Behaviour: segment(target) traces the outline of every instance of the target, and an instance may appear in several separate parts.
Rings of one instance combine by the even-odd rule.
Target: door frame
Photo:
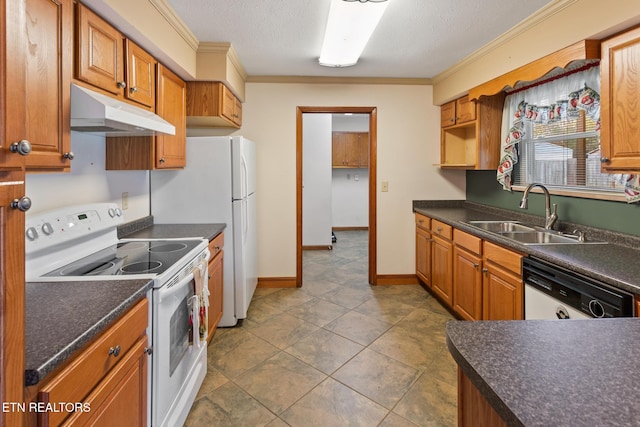
[[[296,221],[297,225],[296,236],[296,287],[302,287],[303,262],[302,213],[303,208],[302,204],[303,138],[303,129],[302,118],[304,113],[310,113],[341,114],[348,113],[369,115],[369,167],[368,212],[368,280],[370,285],[377,285],[377,225],[376,221],[377,201],[376,183],[377,179],[377,107],[320,107],[298,106],[296,110]]]

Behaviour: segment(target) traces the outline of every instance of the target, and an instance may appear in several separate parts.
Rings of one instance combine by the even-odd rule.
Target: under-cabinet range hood
[[[92,90],[72,84],[71,89],[71,130],[108,136],[137,136],[152,135],[156,133],[175,135],[175,127],[170,123],[154,113],[96,92]]]

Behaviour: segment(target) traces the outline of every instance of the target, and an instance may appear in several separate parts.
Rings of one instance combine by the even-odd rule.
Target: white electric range
[[[174,239],[150,240],[117,238],[117,227],[124,222],[122,211],[114,204],[93,204],[71,207],[30,215],[26,219],[26,279],[31,282],[54,282],[68,281],[119,280],[147,278],[153,281],[152,289],[148,294],[150,305],[148,338],[153,351],[149,351],[150,360],[148,421],[154,426],[181,426],[186,418],[207,370],[206,345],[207,306],[208,302],[206,281],[209,256],[208,245],[206,239]]]

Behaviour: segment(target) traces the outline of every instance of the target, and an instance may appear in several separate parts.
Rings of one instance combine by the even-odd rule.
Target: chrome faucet
[[[539,183],[530,183],[526,188],[524,192],[523,197],[520,204],[520,209],[528,209],[528,196],[531,189],[536,186],[541,188],[545,195],[545,229],[552,229],[557,219],[557,204],[553,203],[553,212],[551,212],[550,196],[549,192],[545,186]]]

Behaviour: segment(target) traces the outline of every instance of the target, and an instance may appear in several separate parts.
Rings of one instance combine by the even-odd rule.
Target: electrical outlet
[[[356,174],[354,176],[354,181],[359,181],[359,176],[360,175]]]
[[[127,210],[128,208],[128,199],[129,197],[128,192],[123,192],[122,195],[122,210]]]
[[[388,192],[389,190],[389,185],[388,181],[382,181],[381,184],[381,192]]]

